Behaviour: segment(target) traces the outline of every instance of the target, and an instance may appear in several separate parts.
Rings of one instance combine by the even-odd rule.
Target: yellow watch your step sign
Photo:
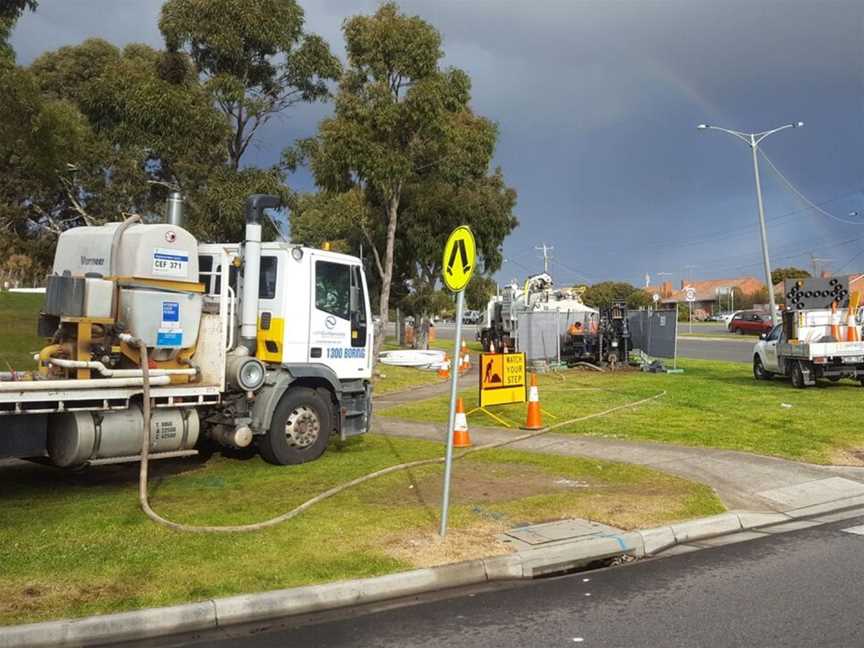
[[[443,282],[448,289],[455,293],[463,291],[471,279],[476,263],[476,249],[475,240],[471,230],[468,226],[462,225],[453,230],[444,248],[442,271]]]

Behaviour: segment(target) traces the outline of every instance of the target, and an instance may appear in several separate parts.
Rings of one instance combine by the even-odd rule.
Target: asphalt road
[[[678,335],[678,357],[711,360],[718,360],[751,363],[753,358],[753,347],[758,338],[750,336],[738,338],[713,340],[705,339],[694,339]]]
[[[692,327],[686,322],[678,322],[678,330],[679,334],[684,333],[692,333],[695,335],[701,333],[708,333],[715,334],[720,333],[724,334],[728,333],[728,329],[723,323],[715,322],[693,322]]]
[[[303,625],[222,630],[220,636],[208,636],[189,643],[161,642],[166,645],[332,648],[379,648],[476,647],[480,648],[588,646],[605,647],[845,646],[862,646],[861,602],[864,598],[864,536],[842,531],[864,523],[864,517],[784,534],[770,534],[751,541],[563,577],[517,584],[375,612],[342,612],[343,617],[324,621],[306,619]]]

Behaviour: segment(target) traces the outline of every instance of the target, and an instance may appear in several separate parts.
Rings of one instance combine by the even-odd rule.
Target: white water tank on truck
[[[131,334],[143,340],[148,347],[170,349],[188,348],[194,345],[197,339],[202,309],[202,297],[198,290],[198,243],[193,235],[181,227],[169,224],[114,223],[97,226],[76,227],[63,232],[58,240],[53,269],[54,274],[85,278],[85,296],[108,279],[118,284],[116,312],[119,319]],[[84,299],[89,308],[94,308],[92,301]],[[94,316],[93,312],[83,312],[82,316]]]

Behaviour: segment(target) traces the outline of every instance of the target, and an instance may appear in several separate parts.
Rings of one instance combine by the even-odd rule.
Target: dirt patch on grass
[[[829,459],[830,464],[845,466],[864,466],[864,449],[836,449],[831,452]]]
[[[435,531],[415,532],[410,535],[402,534],[384,539],[381,546],[388,555],[420,568],[511,553],[513,547],[496,539],[496,536],[508,530],[511,525],[503,522],[490,522],[472,525],[468,528],[449,529],[446,538],[442,540]]]
[[[681,498],[657,488],[655,492],[646,492],[638,488],[615,488],[599,492],[595,490],[577,498],[560,498],[548,501],[541,507],[519,507],[506,513],[491,510],[479,505],[471,506],[471,515],[474,520],[464,527],[451,526],[444,541],[437,534],[437,516],[427,529],[404,532],[383,538],[379,546],[388,555],[418,568],[507,554],[514,551],[513,545],[501,542],[497,537],[511,529],[523,526],[576,518],[602,523],[628,530],[653,526],[657,521],[670,517],[682,504]]]
[[[82,585],[71,583],[51,583],[31,581],[17,584],[8,584],[0,587],[0,625],[13,622],[20,623],[29,618],[42,617],[47,609],[61,616],[68,610],[107,600],[116,600],[134,596],[134,592],[130,587],[112,583]]]
[[[451,484],[451,504],[485,504],[519,499],[536,495],[578,490],[590,487],[587,482],[552,474],[536,467],[501,463],[476,463],[458,462],[454,465]],[[365,498],[371,503],[395,506],[437,505],[441,498],[443,479],[443,469],[438,466],[434,472],[406,472],[404,482],[394,489],[376,491]]]

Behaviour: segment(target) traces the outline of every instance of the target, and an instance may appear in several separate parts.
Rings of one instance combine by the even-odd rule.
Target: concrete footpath
[[[541,453],[584,457],[642,465],[711,486],[728,508],[787,513],[859,496],[864,504],[864,467],[819,466],[735,451],[573,435],[551,433],[513,444],[511,448]],[[447,426],[438,424],[409,422],[381,416],[374,418],[373,431],[378,434],[444,441]],[[520,430],[479,427],[471,425],[472,442],[479,445],[500,441],[524,433]]]

